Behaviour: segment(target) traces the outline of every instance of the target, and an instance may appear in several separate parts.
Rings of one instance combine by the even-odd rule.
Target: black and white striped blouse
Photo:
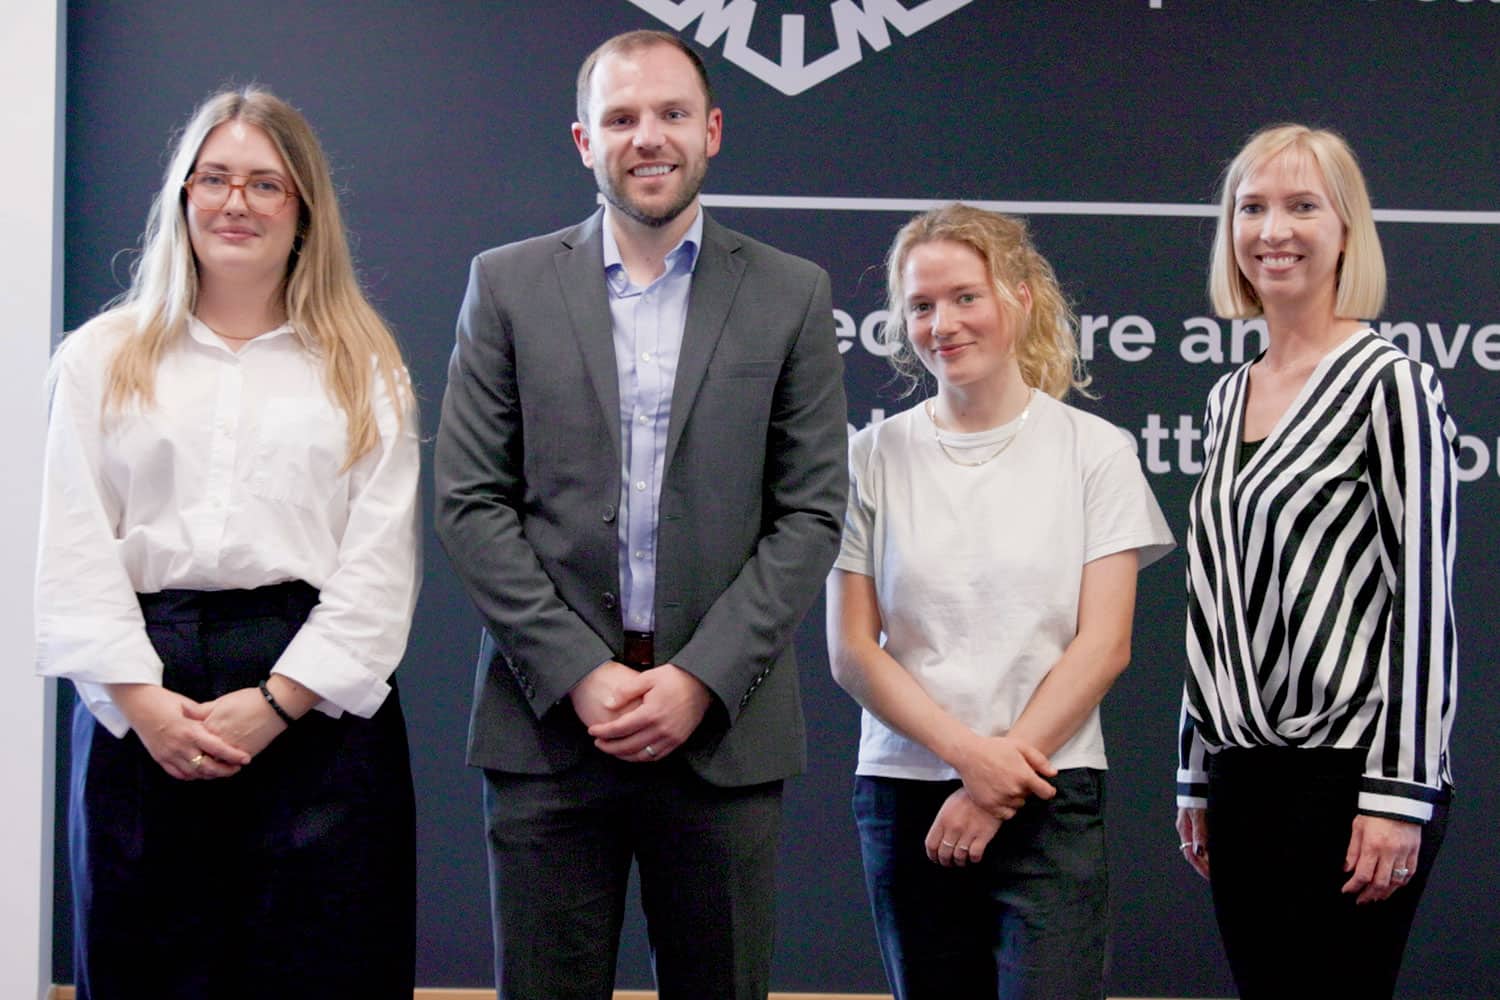
[[[1188,539],[1188,658],[1179,743],[1178,805],[1202,807],[1206,796],[1206,754],[1225,747],[1278,746],[1360,748],[1368,754],[1358,802],[1362,813],[1425,822],[1443,786],[1451,784],[1448,747],[1456,700],[1456,643],[1451,589],[1456,527],[1456,432],[1434,372],[1367,328],[1355,334],[1324,358],[1258,451],[1240,467],[1239,446],[1250,364],[1222,377],[1209,396],[1205,422],[1206,465],[1191,499]]]

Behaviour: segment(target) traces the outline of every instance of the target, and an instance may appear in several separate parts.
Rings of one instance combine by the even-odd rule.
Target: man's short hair
[[[676,35],[660,30],[640,29],[613,36],[590,53],[583,62],[577,75],[576,92],[576,107],[577,121],[587,127],[589,123],[589,105],[592,77],[597,65],[604,57],[619,52],[631,52],[660,45],[671,46],[685,55],[699,78],[706,99],[706,109],[717,107],[712,86],[704,63],[696,51]]]

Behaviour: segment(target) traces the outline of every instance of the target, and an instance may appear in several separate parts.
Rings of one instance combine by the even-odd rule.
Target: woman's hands
[[[180,780],[197,780],[229,777],[237,773],[288,727],[256,687],[241,688],[202,704],[159,685],[143,684],[111,684],[111,696],[154,760],[171,776]],[[321,699],[316,693],[281,675],[273,675],[267,682],[282,708],[299,718]]]
[[[206,727],[225,741],[241,749],[252,757],[259,754],[278,736],[288,728],[287,724],[276,714],[257,688],[243,688],[228,693],[203,706],[206,713],[204,721]]]
[[[288,725],[266,699],[257,686],[232,691],[202,706],[208,713],[204,723],[211,731],[254,756],[263,751],[273,740],[287,729]],[[282,710],[299,719],[323,699],[317,693],[282,674],[272,674],[265,683]]]
[[[1359,814],[1354,818],[1344,866],[1350,877],[1340,890],[1346,894],[1357,894],[1356,903],[1362,904],[1387,899],[1412,878],[1416,871],[1421,841],[1421,824]],[[1199,808],[1179,808],[1176,827],[1180,840],[1180,849],[1185,859],[1204,879],[1209,877],[1206,810]]]
[[[1344,870],[1352,874],[1341,890],[1345,894],[1357,893],[1356,904],[1363,904],[1386,899],[1403,886],[1416,872],[1421,841],[1421,824],[1368,815],[1357,815],[1353,821],[1350,840],[1346,853]]]
[[[155,761],[172,777],[181,780],[211,779],[231,776],[251,761],[251,753],[220,736],[205,723],[209,716],[209,707],[158,685],[134,683],[109,685],[111,697]]]
[[[943,866],[961,866],[981,860],[984,850],[1001,825],[1001,819],[978,806],[965,788],[959,788],[952,793],[941,807],[924,842],[926,853],[929,859]]]
[[[954,759],[953,766],[958,770],[968,795],[978,807],[1002,820],[1012,818],[1030,795],[1049,800],[1056,794],[1056,789],[1044,779],[1058,773],[1045,754],[1032,745],[1008,736],[983,737],[976,735]]]
[[[1056,789],[1043,778],[1057,773],[1046,756],[1033,746],[1007,736],[989,737],[976,736],[957,763],[963,785],[946,799],[935,818],[924,843],[928,859],[945,866],[961,866],[981,860],[985,849],[1003,822],[1012,818],[1030,796],[1049,799],[1056,795]]]
[[[1206,810],[1202,808],[1183,807],[1178,810],[1176,828],[1180,841],[1179,851],[1187,862],[1206,880],[1210,877]]]

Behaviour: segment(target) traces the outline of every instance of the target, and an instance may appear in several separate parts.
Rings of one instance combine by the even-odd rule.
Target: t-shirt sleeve
[[[871,539],[874,528],[876,504],[871,492],[874,484],[870,481],[869,468],[873,447],[873,428],[866,428],[851,437],[849,445],[849,489],[844,524],[839,552],[833,568],[874,577],[875,573],[874,561]]]
[[[1086,563],[1119,552],[1135,549],[1139,551],[1139,567],[1143,568],[1165,555],[1175,544],[1170,530],[1140,466],[1139,460],[1129,441],[1116,430],[1120,443],[1105,450],[1090,466],[1085,477]]]

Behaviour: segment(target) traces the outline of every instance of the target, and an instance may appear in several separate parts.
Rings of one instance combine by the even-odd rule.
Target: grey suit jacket
[[[475,258],[458,323],[435,452],[436,519],[439,536],[485,622],[467,751],[470,764],[513,773],[556,773],[596,750],[565,695],[596,665],[623,652],[616,534],[622,435],[610,313],[604,279],[600,212],[576,227],[488,251]],[[782,778],[799,771],[805,762],[804,731],[792,637],[817,595],[836,553],[847,488],[846,407],[827,274],[815,266],[705,220],[674,388],[659,512],[655,602],[657,659],[690,671],[710,689],[715,700],[695,735],[679,751],[711,783],[733,787]]]

